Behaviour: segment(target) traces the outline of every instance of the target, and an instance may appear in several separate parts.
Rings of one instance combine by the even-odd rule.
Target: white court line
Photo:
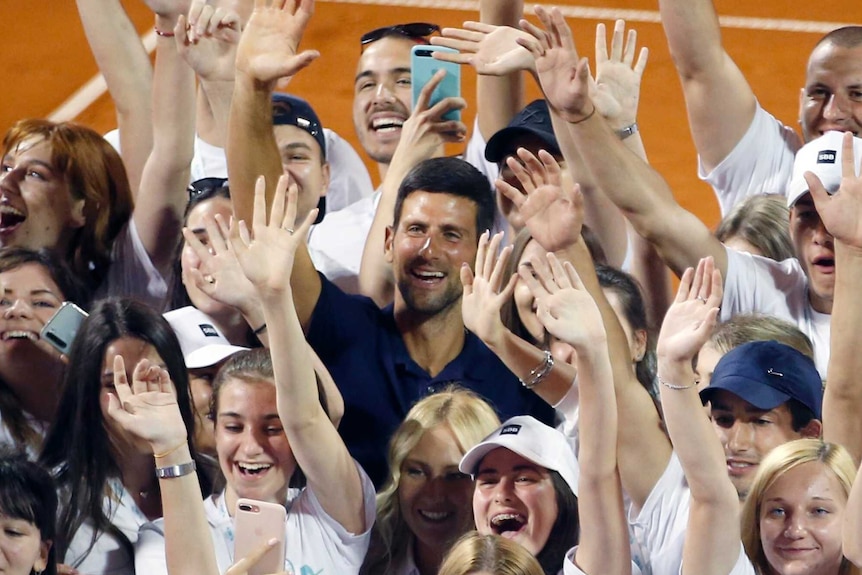
[[[783,19],[720,16],[721,27],[729,28],[800,33],[815,33],[824,34],[836,28],[848,25],[848,23]],[[575,6],[560,6],[563,15],[569,18],[577,19],[610,20],[623,19],[628,22],[645,23],[660,23],[659,11]],[[65,121],[74,119],[106,92],[105,80],[101,74],[97,74],[47,117],[53,121]],[[362,5],[396,6],[431,9],[478,12],[478,1],[474,0],[318,0],[319,2]],[[154,50],[156,37],[153,30],[141,38],[149,54]],[[532,12],[533,4],[527,4],[524,11]]]

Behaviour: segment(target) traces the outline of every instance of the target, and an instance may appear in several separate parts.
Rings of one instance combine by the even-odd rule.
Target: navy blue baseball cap
[[[309,103],[298,97],[281,93],[273,93],[272,98],[272,117],[273,125],[293,125],[309,133],[319,144],[322,157],[326,158],[326,149],[325,136],[321,121]]]
[[[728,352],[716,365],[708,387],[701,391],[701,398],[708,402],[715,390],[727,390],[761,410],[771,410],[793,398],[812,411],[817,419],[821,419],[823,394],[822,380],[812,360],[794,348],[774,341],[757,341],[744,344]]]
[[[518,138],[525,135],[538,137],[546,146],[546,150],[553,155],[560,156],[559,145],[552,126],[550,112],[546,102],[540,99],[532,102],[519,112],[506,128],[501,129],[490,138],[486,145],[485,152],[485,159],[491,162],[499,163],[507,156],[515,152]]]

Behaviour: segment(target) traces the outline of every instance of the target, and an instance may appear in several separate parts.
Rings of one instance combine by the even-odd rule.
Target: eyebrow
[[[28,159],[24,161],[28,164],[35,164],[43,167],[47,169],[53,173],[55,168],[49,163],[36,159]],[[3,157],[3,162],[12,162],[12,156],[8,154]]]
[[[281,151],[284,152],[302,148],[306,150],[311,151],[311,147],[307,144],[303,142],[291,142],[281,147]]]
[[[30,296],[39,295],[50,295],[56,299],[61,300],[63,299],[48,288],[39,288],[27,292]],[[3,293],[6,294],[13,294],[16,292],[12,289],[8,288],[4,288]]]
[[[246,418],[242,415],[236,412],[221,412],[217,415],[220,417],[233,417],[239,419],[245,420]],[[268,421],[271,420],[278,420],[279,418],[278,413],[271,413],[273,414],[268,414],[263,417],[263,419]]]
[[[407,73],[411,73],[411,68],[407,67],[396,67],[383,72],[381,73],[384,74],[395,75]],[[363,78],[370,77],[374,77],[377,73],[368,69],[357,74],[354,80],[354,84]]]

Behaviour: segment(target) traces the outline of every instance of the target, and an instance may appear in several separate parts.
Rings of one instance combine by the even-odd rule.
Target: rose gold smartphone
[[[264,545],[271,539],[278,539],[278,544],[271,549],[248,571],[248,575],[266,575],[283,571],[285,558],[285,531],[286,511],[283,505],[249,499],[238,499],[235,517],[235,538],[234,561],[237,561],[249,555]]]

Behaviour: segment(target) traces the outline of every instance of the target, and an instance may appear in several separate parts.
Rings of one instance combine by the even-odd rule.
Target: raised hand
[[[245,75],[253,80],[267,85],[271,88],[277,80],[291,76],[308,65],[319,56],[319,52],[310,49],[297,54],[299,44],[313,11],[314,0],[274,0],[270,6],[266,0],[255,0],[254,9],[243,33],[237,50],[236,65],[237,72]]]
[[[608,55],[605,26],[602,22],[596,26],[596,77],[590,94],[599,113],[606,118],[613,129],[618,129],[632,124],[636,120],[639,100],[641,79],[648,59],[648,48],[641,48],[636,63],[634,57],[636,48],[637,32],[631,28],[625,35],[625,20],[616,20],[611,43],[611,51]]]
[[[573,266],[568,262],[561,262],[553,253],[547,253],[547,263],[541,260],[534,262],[531,268],[525,266],[519,269],[519,274],[531,291],[537,303],[537,316],[549,333],[561,340],[572,345],[576,351],[583,351],[598,344],[606,346],[606,334],[599,309],[592,297],[586,290]]]
[[[475,272],[466,264],[462,265],[460,275],[463,288],[462,314],[465,327],[472,332],[491,348],[501,341],[507,330],[500,317],[500,312],[503,305],[513,294],[517,276],[512,275],[503,286],[503,275],[513,246],[504,247],[499,257],[495,257],[503,237],[502,232],[494,235],[489,242],[489,232],[485,230],[480,237],[475,264]]]
[[[166,452],[187,441],[187,432],[178,406],[176,393],[167,370],[145,359],[140,360],[133,371],[131,386],[128,381],[123,356],[115,355],[113,362],[115,392],[108,395],[107,415],[128,433],[150,444],[154,453]]]
[[[472,66],[478,74],[493,76],[502,76],[524,70],[535,71],[535,60],[529,50],[518,43],[518,39],[529,40],[530,36],[523,31],[506,26],[498,26],[479,22],[465,21],[462,28],[444,28],[441,32],[442,36],[430,38],[431,44],[449,47],[460,51],[456,54],[441,52],[434,52],[433,57],[437,59]]]
[[[862,249],[862,198],[862,162],[856,171],[854,148],[862,148],[862,139],[856,138],[848,131],[843,137],[841,158],[842,168],[842,178],[839,189],[833,195],[828,193],[817,175],[808,171],[804,175],[817,211],[828,232],[836,239],[850,246]]]
[[[214,219],[208,217],[203,220],[208,237],[208,244],[204,245],[198,237],[188,228],[183,228],[183,236],[201,263],[200,267],[189,269],[189,275],[197,287],[208,296],[217,301],[241,309],[246,309],[248,302],[258,300],[254,286],[246,277],[229,242],[229,227],[220,215],[216,215]]]
[[[318,209],[311,210],[299,227],[294,229],[297,209],[298,188],[294,183],[288,187],[289,176],[282,175],[278,182],[269,217],[267,222],[265,190],[266,185],[264,176],[258,177],[255,186],[252,229],[250,233],[245,221],[232,222],[229,231],[230,244],[245,275],[262,296],[281,294],[289,289],[295,253],[300,244],[305,241],[310,227],[316,218]]]
[[[517,153],[518,159],[511,157],[507,158],[507,164],[522,185],[523,192],[499,178],[495,183],[497,190],[511,200],[518,210],[534,239],[547,251],[557,251],[565,248],[578,241],[583,223],[583,197],[578,186],[565,176],[555,158],[548,151],[540,150],[538,158],[525,148],[518,148]]]
[[[590,78],[589,66],[586,58],[579,59],[570,29],[558,8],[554,8],[549,12],[538,4],[534,9],[544,28],[539,27],[526,20],[520,20],[520,26],[532,36],[528,39],[519,39],[518,43],[527,48],[536,60],[536,72],[548,104],[566,121],[575,123],[584,120],[593,114],[596,109],[589,96]]]
[[[215,8],[200,0],[193,0],[187,17],[179,16],[175,30],[175,38],[178,52],[202,80],[217,81],[229,81],[234,78],[237,46],[241,35],[240,19],[237,13],[220,7]]]
[[[666,361],[691,366],[691,361],[708,340],[716,321],[723,294],[723,285],[720,271],[715,269],[712,257],[700,259],[697,269],[687,268],[682,277],[676,298],[668,310],[662,323],[657,345],[657,353],[660,362]]]

